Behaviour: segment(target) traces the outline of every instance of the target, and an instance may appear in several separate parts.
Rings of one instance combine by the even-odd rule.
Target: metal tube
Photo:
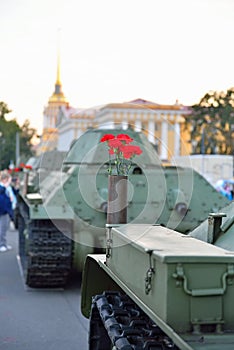
[[[107,224],[126,224],[127,222],[127,203],[128,205],[127,196],[127,188],[128,178],[127,176],[117,175],[109,175],[108,180],[108,197],[107,220]]]

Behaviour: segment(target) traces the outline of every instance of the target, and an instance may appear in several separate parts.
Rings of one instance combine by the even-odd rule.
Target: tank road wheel
[[[71,223],[66,221],[60,222],[59,230],[51,220],[30,220],[28,227],[28,243],[27,254],[26,283],[29,287],[35,288],[46,287],[64,287],[66,284],[72,267],[73,249],[73,243],[72,239],[68,237],[71,233]]]
[[[25,241],[25,237],[24,233],[25,227],[26,227],[24,218],[19,214],[17,217],[18,235],[18,249],[19,255],[21,259],[21,262],[24,266],[24,262],[26,254],[26,250],[25,246],[26,242]]]
[[[15,222],[17,223],[18,237],[18,253],[20,260],[21,266],[24,274],[25,276],[25,270],[27,267],[27,228],[29,220],[29,209],[28,207],[23,200],[19,196],[18,200],[17,207],[14,214],[15,214]]]
[[[102,293],[104,294],[93,296],[90,320],[89,341],[89,350],[136,350],[140,349],[151,350],[180,350],[173,342],[140,308],[124,293],[108,291]]]
[[[96,306],[94,304],[91,311],[90,321],[89,332],[89,350],[110,350],[114,349],[111,343],[111,341],[106,330],[102,321],[98,310]]]

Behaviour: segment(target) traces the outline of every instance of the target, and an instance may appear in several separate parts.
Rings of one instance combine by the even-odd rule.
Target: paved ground
[[[77,280],[73,282],[64,290],[39,290],[26,288],[21,275],[17,257],[17,252],[18,240],[17,231],[11,228],[8,233],[8,243],[13,246],[13,250],[4,253],[0,253],[0,350],[87,350],[88,321],[80,314],[80,282]]]

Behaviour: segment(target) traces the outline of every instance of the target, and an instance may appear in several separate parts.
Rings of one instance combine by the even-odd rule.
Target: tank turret
[[[154,147],[143,133],[137,132],[131,129],[124,130],[118,129],[91,129],[75,141],[66,155],[58,152],[49,152],[40,157],[39,165],[27,191],[22,191],[19,195],[19,253],[24,272],[27,285],[31,287],[37,287],[64,286],[72,270],[82,271],[84,262],[87,254],[98,253],[105,251],[106,243],[106,235],[105,226],[107,217],[108,171],[111,164],[105,143],[100,142],[103,135],[110,134],[116,135],[125,134],[134,140],[133,145],[139,145],[143,152],[139,156],[135,157],[128,175],[128,222],[132,224],[159,224],[183,233],[188,233],[200,224],[211,211],[215,212],[227,204],[228,200],[217,192],[205,179],[192,169],[163,166]]]

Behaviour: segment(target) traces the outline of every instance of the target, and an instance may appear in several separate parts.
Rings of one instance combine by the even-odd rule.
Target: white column
[[[125,111],[121,113],[120,112],[120,116],[119,121],[120,119],[119,126],[124,130],[126,130],[128,126],[127,121],[126,123],[127,119],[127,112]]]
[[[162,122],[161,133],[161,153],[160,158],[164,160],[168,159],[168,123],[165,119],[167,118],[165,117],[164,117]]]
[[[107,121],[109,122],[102,123],[98,125],[98,128],[101,129],[113,129],[115,128],[114,121]]]
[[[122,129],[125,130],[128,128],[128,122],[126,121],[122,121],[121,125],[122,123]]]
[[[153,143],[154,145],[155,143],[155,124],[154,120],[150,120],[148,123],[148,138],[149,142]]]
[[[141,120],[136,120],[135,123],[134,129],[136,132],[140,132],[142,127]]]
[[[54,128],[55,120],[55,109],[54,107],[51,111],[49,116],[50,120],[50,128]]]
[[[180,124],[177,122],[176,121],[174,128],[174,156],[179,156],[180,154]]]
[[[47,128],[48,126],[48,118],[46,114],[45,113],[44,111],[43,118],[43,128]]]

